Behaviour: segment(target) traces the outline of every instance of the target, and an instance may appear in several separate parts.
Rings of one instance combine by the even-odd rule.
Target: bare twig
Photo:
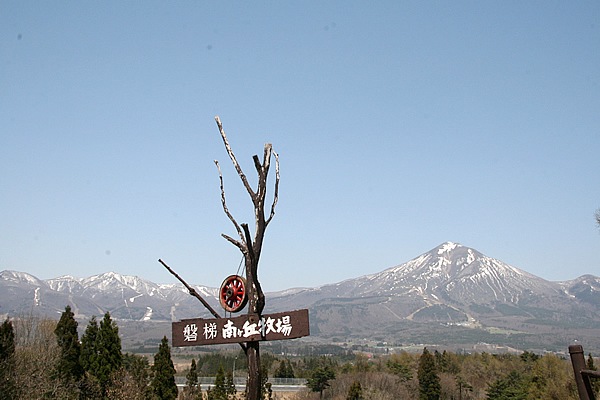
[[[242,229],[232,215],[229,210],[226,203],[226,197],[225,195],[223,178],[219,163],[216,159],[215,164],[218,170],[220,182],[221,200],[223,209],[225,213],[235,227],[242,242],[244,238]],[[223,235],[225,238],[236,246],[243,252],[245,251],[244,248],[245,247],[243,243],[239,241],[237,241],[232,238],[228,236]]]
[[[268,225],[272,219],[275,213],[275,208],[277,204],[278,200],[279,183],[280,179],[279,164],[279,154],[274,151],[273,151],[276,161],[276,176],[274,190],[274,196],[273,201],[271,207],[270,214],[269,218],[265,221],[265,225]]]
[[[228,154],[231,160],[246,189],[254,200],[255,194],[249,183],[238,162],[231,148],[227,139],[226,135],[219,117],[216,115],[215,120],[218,126],[220,133]]]

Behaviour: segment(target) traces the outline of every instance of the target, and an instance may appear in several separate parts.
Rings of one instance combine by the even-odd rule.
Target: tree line
[[[420,400],[469,400],[474,399],[497,400],[534,400],[538,399],[577,400],[578,396],[570,360],[555,354],[540,355],[526,351],[520,354],[456,353],[425,348],[421,353],[402,353],[373,355],[360,352],[336,356],[297,356],[279,357],[271,355],[261,366],[264,376],[306,378],[307,389],[295,395],[296,400],[322,399],[345,400],[391,400],[395,399]],[[223,400],[235,398],[235,392],[231,385],[232,353],[213,353],[191,360],[198,372],[197,366],[210,364],[213,369],[216,365],[222,372],[216,372],[218,384],[210,389],[220,396],[208,398]],[[198,386],[188,379],[186,385],[187,393],[198,393]],[[592,355],[587,355],[587,369],[596,369]],[[267,388],[263,387],[264,400],[270,398]],[[595,382],[596,393],[600,395],[600,382]],[[223,373],[223,364],[229,372]]]
[[[460,354],[444,351],[430,351],[425,347],[421,354],[401,352],[401,353],[370,358],[362,354],[356,354],[354,360],[338,364],[330,359],[311,375],[307,384],[316,394],[306,393],[297,397],[299,399],[311,399],[316,398],[342,400],[390,400],[394,399],[435,400],[467,400],[474,399],[497,400],[535,400],[539,399],[578,400],[578,395],[570,360],[553,354],[538,355],[527,351],[520,354],[499,354],[495,355],[486,353]],[[589,354],[587,358],[587,369],[596,370],[593,357]],[[595,382],[596,395],[600,394],[600,382]],[[329,368],[329,375],[324,374]]]
[[[99,323],[95,317],[91,318],[80,340],[78,333],[78,324],[71,309],[68,305],[58,322],[32,316],[12,320],[6,319],[0,327],[0,400],[17,399],[41,399],[56,398],[70,400],[103,399],[175,399],[179,395],[174,377],[176,372],[172,362],[168,340],[164,337],[154,357],[154,363],[151,367],[146,357],[122,352],[118,328],[107,311]]]
[[[146,357],[122,352],[117,326],[107,312],[99,323],[95,317],[91,318],[82,336],[78,337],[77,325],[70,307],[66,307],[59,321],[30,317],[4,321],[0,326],[0,400],[25,398],[30,399],[165,399],[222,400],[240,398],[243,394],[237,393],[233,377],[234,369],[246,371],[245,358],[234,352],[217,352],[196,356],[186,370],[178,372],[187,382],[180,394],[175,383],[175,371],[167,338],[163,337],[151,366]],[[400,399],[437,400],[458,400],[481,399],[491,400],[520,399],[578,399],[570,359],[551,354],[538,355],[527,351],[521,354],[455,353],[424,348],[422,352],[373,355],[359,352],[335,356],[297,356],[279,357],[267,352],[261,355],[262,399],[275,398],[267,377],[307,379],[307,389],[297,394],[295,399],[374,400]],[[200,387],[198,376],[215,376],[214,384],[204,388]],[[588,369],[596,369],[592,355],[587,354]],[[596,382],[596,394],[600,389],[600,384]]]

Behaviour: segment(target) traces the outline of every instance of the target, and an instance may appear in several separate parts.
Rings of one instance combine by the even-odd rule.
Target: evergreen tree
[[[96,364],[97,360],[96,339],[98,335],[99,327],[95,316],[92,316],[81,339],[80,363],[84,370],[85,371],[93,375],[95,370],[97,369]]]
[[[533,363],[537,361],[540,357],[540,356],[532,352],[526,351],[525,351],[520,355],[520,359],[525,363]]]
[[[131,377],[135,386],[138,390],[138,393],[143,393],[145,398],[149,398],[149,363],[146,357],[128,353],[123,354],[123,368]]]
[[[468,383],[462,376],[458,375],[459,376],[455,376],[455,380],[456,386],[458,390],[459,396],[458,398],[461,399],[464,397],[462,395],[464,391],[466,393],[469,392],[473,392],[473,386]]]
[[[523,377],[518,371],[512,371],[505,377],[497,379],[487,390],[487,400],[523,400],[527,399],[527,388]]]
[[[195,359],[192,359],[191,364],[189,371],[186,375],[186,387],[191,388],[189,389],[196,388],[198,384],[198,375],[196,363]]]
[[[120,369],[123,364],[123,357],[121,351],[121,343],[118,331],[118,327],[107,312],[98,326],[95,316],[92,317],[81,340],[81,348],[80,363],[86,373],[86,380],[85,385],[90,391],[95,391],[98,385],[102,393],[106,393],[106,388],[110,383],[111,375]]]
[[[362,394],[362,387],[359,381],[354,381],[351,386],[347,395],[346,400],[361,400],[363,399]]]
[[[440,379],[437,373],[434,356],[425,347],[419,361],[418,373],[419,389],[419,400],[436,400],[440,399],[441,389]]]
[[[93,372],[104,392],[111,379],[111,374],[119,370],[122,366],[121,340],[118,333],[118,327],[115,322],[111,319],[109,312],[106,312],[100,324],[96,339],[95,347],[97,358],[94,363],[96,368]]]
[[[286,360],[287,370],[287,378],[295,378],[295,374],[290,360],[288,359]]]
[[[82,398],[87,399],[93,399],[102,397],[102,393],[100,385],[95,373],[98,368],[97,364],[98,360],[98,354],[96,346],[96,341],[99,329],[98,323],[95,316],[92,316],[81,339],[80,363],[84,371],[84,379],[82,380],[81,389]]]
[[[74,314],[71,310],[70,306],[67,305],[54,331],[60,351],[60,357],[57,366],[57,372],[59,379],[68,382],[78,382],[82,378],[84,371],[80,361],[81,351],[77,329],[78,325],[74,318]]]
[[[295,377],[293,368],[289,359],[286,359],[281,361],[274,375],[275,378],[293,378]]]
[[[153,372],[153,376],[151,384],[152,391],[154,395],[163,400],[176,399],[178,395],[178,390],[175,381],[175,375],[176,371],[171,358],[171,354],[167,338],[164,336],[162,340],[157,353],[154,357],[154,364],[152,368]]]
[[[186,375],[186,384],[184,388],[184,399],[194,399],[198,397],[201,392],[200,387],[198,384],[198,374],[197,365],[195,359],[192,359],[189,371]]]
[[[17,393],[15,362],[15,337],[12,322],[7,319],[0,326],[0,400],[10,400],[16,398],[18,398]]]
[[[228,396],[232,397],[230,398],[235,398],[235,396],[237,392],[235,385],[235,384],[232,371],[228,371],[226,375],[225,390]]]
[[[413,378],[413,369],[409,363],[405,352],[404,355],[393,356],[387,361],[386,365],[390,372],[398,376],[401,382],[407,382]]]
[[[214,386],[211,390],[208,396],[208,400],[228,400],[227,392],[225,384],[225,373],[222,365],[220,365],[215,377]]]
[[[329,365],[326,365],[322,367],[317,367],[311,374],[307,381],[307,385],[312,391],[320,393],[320,399],[323,395],[323,391],[330,386],[329,381],[335,379],[335,373]]]

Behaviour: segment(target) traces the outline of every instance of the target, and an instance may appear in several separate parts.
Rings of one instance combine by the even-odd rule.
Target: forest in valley
[[[243,398],[243,393],[236,389],[233,377],[245,377],[248,373],[243,350],[226,349],[178,354],[177,371],[167,337],[163,337],[153,354],[136,354],[122,351],[117,325],[107,312],[101,320],[91,319],[80,337],[71,309],[67,306],[59,321],[31,316],[5,320],[0,326],[0,399],[186,399],[219,400]],[[266,349],[261,352],[262,387],[264,399],[286,399],[385,400],[389,399],[450,400],[485,399],[491,400],[518,399],[579,399],[570,360],[562,356],[550,353],[541,355],[526,351],[520,354],[460,353],[423,349],[413,353],[375,354],[351,350],[333,354],[275,354]],[[278,393],[269,381],[273,378],[300,378],[307,388],[294,392]],[[586,357],[588,369],[596,369],[593,354]],[[600,388],[600,382],[596,382],[596,394]],[[205,383],[209,376],[211,383]]]

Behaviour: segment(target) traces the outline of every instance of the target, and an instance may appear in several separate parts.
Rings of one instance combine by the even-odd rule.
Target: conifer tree
[[[81,340],[81,355],[80,357],[81,365],[87,374],[86,385],[92,389],[98,384],[102,393],[106,393],[106,389],[110,382],[111,375],[122,367],[123,363],[123,357],[121,351],[121,342],[118,331],[118,327],[115,322],[111,319],[109,312],[106,312],[102,321],[98,324],[96,318],[92,317]]]
[[[195,359],[192,359],[189,371],[186,375],[186,384],[184,390],[184,395],[185,393],[184,399],[193,399],[197,398],[201,391],[198,382],[198,376],[197,365]]]
[[[66,382],[79,382],[83,375],[83,368],[80,361],[81,351],[77,329],[78,325],[74,318],[74,314],[71,310],[70,306],[67,305],[54,331],[60,351],[60,357],[57,366],[57,374],[60,379]]]
[[[225,373],[222,364],[221,364],[216,374],[214,383],[214,387],[212,388],[208,397],[208,400],[227,400],[227,392],[225,382]]]
[[[307,381],[307,385],[312,391],[320,393],[320,398],[324,397],[323,396],[323,392],[326,388],[330,386],[329,381],[335,379],[335,371],[328,365],[326,365],[321,367],[317,367],[311,374]]]
[[[109,312],[106,312],[103,319],[100,323],[95,345],[97,358],[95,362],[96,369],[94,373],[104,392],[111,379],[111,374],[122,367],[121,341],[118,332],[118,327],[115,322],[111,319]]]
[[[492,384],[490,386],[487,391],[487,400],[525,400],[527,397],[527,387],[524,377],[517,371],[511,371],[507,376],[498,379]]]
[[[196,388],[198,384],[198,376],[196,363],[195,359],[192,359],[189,372],[186,375],[186,387],[191,388],[189,389]]]
[[[293,368],[289,359],[284,359],[286,360],[281,361],[274,375],[275,378],[293,378],[295,377]]]
[[[436,400],[440,399],[441,389],[440,379],[437,373],[434,356],[425,347],[419,360],[418,375],[420,400]]]
[[[0,326],[0,400],[8,400],[18,398],[17,394],[15,362],[15,337],[12,322],[7,319]]]
[[[359,381],[354,381],[351,386],[349,390],[348,394],[346,398],[348,400],[361,400],[363,399],[362,394],[362,387]]]
[[[227,395],[231,397],[231,398],[235,398],[235,396],[237,392],[235,385],[235,384],[232,371],[228,371],[226,375],[225,390]]]
[[[153,374],[152,382],[151,383],[152,393],[159,398],[165,400],[176,399],[178,395],[178,389],[175,382],[175,375],[176,371],[171,358],[171,354],[167,338],[164,336],[162,340],[157,353],[154,357],[154,364],[152,368]]]
[[[93,371],[97,369],[95,365],[97,358],[96,341],[99,329],[97,321],[95,316],[92,316],[81,339],[81,344],[80,363],[84,370],[93,375]]]
[[[149,363],[147,357],[129,353],[125,353],[123,356],[123,368],[131,377],[139,393],[143,393],[145,398],[149,398]]]

